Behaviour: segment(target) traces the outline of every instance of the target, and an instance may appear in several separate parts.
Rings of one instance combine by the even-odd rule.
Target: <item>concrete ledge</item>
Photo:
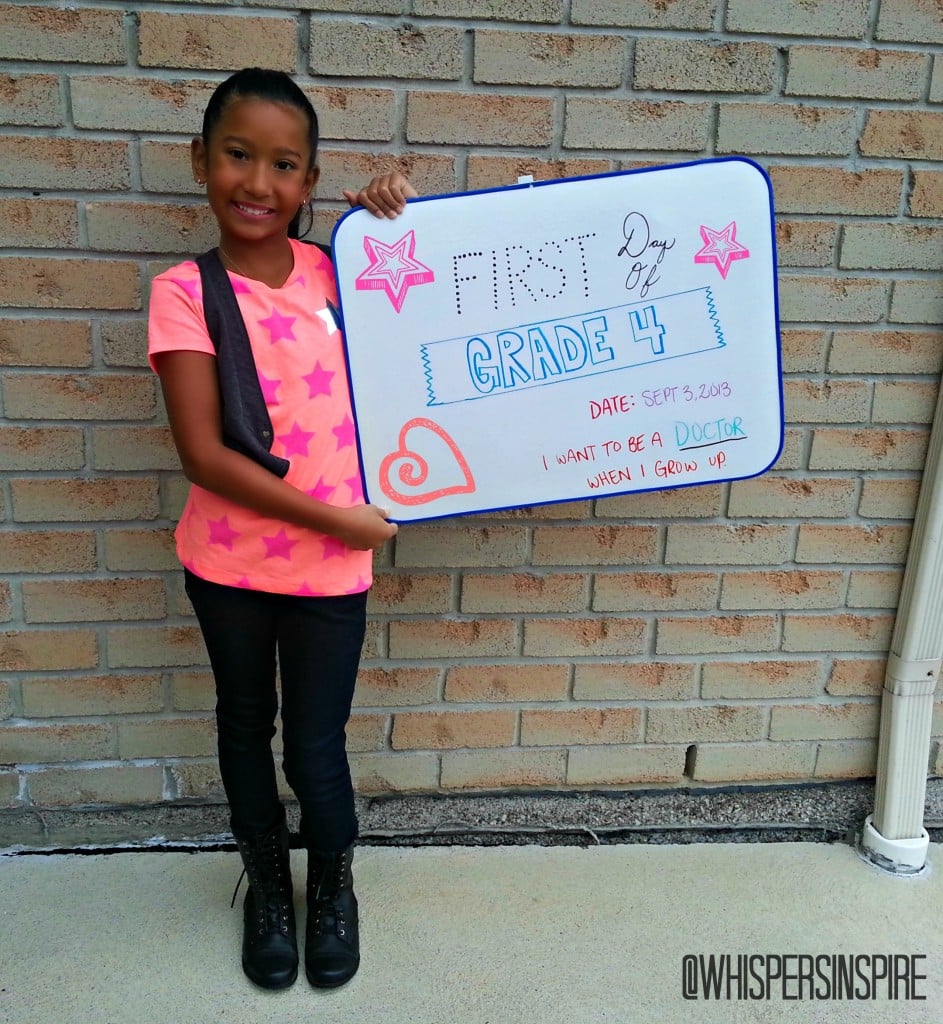
[[[516,845],[522,842],[550,845],[565,844],[749,841],[832,841],[853,836],[873,809],[874,785],[870,779],[841,782],[771,786],[716,787],[699,789],[482,795],[411,796],[357,799],[362,841],[374,845]],[[0,813],[0,851],[10,852],[125,849],[138,847],[217,846],[232,842],[226,805],[173,803],[140,807],[93,807],[77,810],[13,809]],[[932,836],[943,827],[943,778],[928,781],[925,819]],[[288,807],[292,827],[297,828],[297,807]]]

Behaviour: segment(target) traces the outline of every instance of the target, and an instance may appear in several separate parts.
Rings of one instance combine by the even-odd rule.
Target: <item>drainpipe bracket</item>
[[[926,829],[921,829],[921,835],[916,838],[888,839],[878,832],[873,823],[873,815],[867,815],[858,844],[858,852],[868,862],[889,873],[897,875],[913,875],[923,870],[926,864],[929,842],[929,835]]]
[[[884,686],[885,690],[896,695],[907,696],[923,696],[931,694],[935,691],[943,659],[904,659],[892,652],[888,656]]]

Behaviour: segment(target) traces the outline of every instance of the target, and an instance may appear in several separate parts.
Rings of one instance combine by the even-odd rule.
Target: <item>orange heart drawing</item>
[[[432,502],[449,495],[468,493],[473,493],[476,489],[474,478],[466,459],[451,436],[438,424],[426,418],[413,418],[400,429],[397,450],[388,454],[382,461],[379,471],[381,489],[388,497],[402,505],[417,505]],[[396,473],[400,482],[408,487],[421,488],[428,478],[429,464],[421,454],[407,447],[406,436],[412,430],[429,430],[445,443],[463,474],[465,482],[425,492],[402,493],[393,484],[390,478],[394,463],[402,462]]]

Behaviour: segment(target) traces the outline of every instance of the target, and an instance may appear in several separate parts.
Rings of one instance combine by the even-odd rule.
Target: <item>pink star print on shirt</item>
[[[283,316],[277,309],[273,309],[270,316],[258,322],[269,331],[270,339],[273,344],[282,339],[297,340],[291,328],[297,318],[289,316]]]
[[[278,435],[278,439],[284,447],[285,456],[289,457],[294,454],[307,455],[309,442],[315,436],[315,432],[309,432],[302,429],[296,420],[288,433]]]
[[[319,395],[331,395],[331,382],[334,376],[334,372],[325,370],[319,360],[315,365],[314,370],[309,374],[304,375],[302,378],[307,384],[309,388],[309,397],[313,398]]]
[[[220,520],[208,520],[209,532],[209,544],[221,544],[231,551],[233,547],[233,541],[241,535],[238,531],[233,530],[230,526],[228,520],[228,516],[224,515]]]
[[[263,536],[262,539],[266,547],[266,558],[284,558],[290,560],[292,559],[291,549],[299,542],[288,537],[286,532],[283,527],[275,536]]]
[[[354,445],[356,437],[354,424],[350,416],[345,416],[343,422],[331,430],[337,438],[337,448],[339,450],[345,447]]]

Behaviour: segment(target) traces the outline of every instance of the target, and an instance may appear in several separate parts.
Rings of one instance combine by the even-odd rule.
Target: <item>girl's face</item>
[[[222,244],[229,247],[270,240],[286,234],[289,224],[301,206],[310,198],[318,176],[318,169],[312,165],[307,119],[297,107],[255,98],[236,98],[226,105],[206,145],[200,137],[193,140],[191,151],[194,177],[206,181],[208,201],[219,223]]]

